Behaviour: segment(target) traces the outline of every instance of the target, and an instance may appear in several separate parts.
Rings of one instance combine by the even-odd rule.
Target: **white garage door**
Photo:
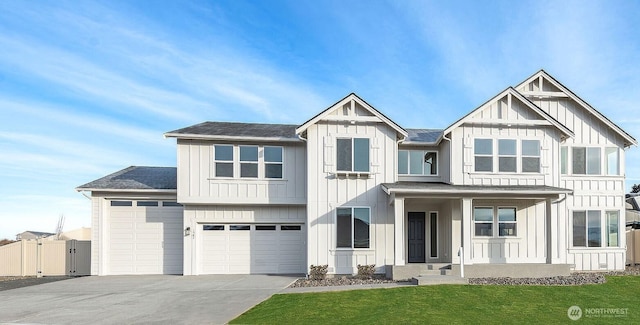
[[[174,202],[152,201],[110,201],[108,225],[108,240],[106,273],[111,275],[132,274],[182,274],[183,256],[183,238],[182,234],[183,216],[183,208]]]
[[[284,274],[305,273],[306,251],[304,225],[298,224],[293,225],[289,224],[204,224],[200,226],[201,235],[201,274]]]

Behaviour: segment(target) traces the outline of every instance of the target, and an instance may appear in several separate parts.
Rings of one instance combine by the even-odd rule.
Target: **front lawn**
[[[567,313],[568,308],[575,305],[581,307],[582,315],[578,322],[599,323],[617,321],[640,323],[640,276],[609,276],[605,284],[574,286],[505,286],[483,285],[444,285],[316,293],[294,294],[278,294],[255,307],[231,322],[233,324],[325,324],[329,323],[352,324],[389,323],[400,324],[424,324],[479,323],[483,324],[528,323],[570,323]],[[618,316],[606,313],[617,312]]]

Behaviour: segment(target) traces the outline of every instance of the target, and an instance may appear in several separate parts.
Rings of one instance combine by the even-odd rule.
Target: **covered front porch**
[[[396,279],[404,278],[412,273],[416,276],[435,273],[473,277],[498,276],[523,277],[546,276],[569,274],[569,265],[561,263],[558,252],[566,247],[564,229],[559,229],[557,200],[563,200],[569,190],[546,186],[466,186],[437,183],[419,183],[400,182],[382,185],[389,197],[389,202],[394,208],[394,262],[387,269],[387,276]]]

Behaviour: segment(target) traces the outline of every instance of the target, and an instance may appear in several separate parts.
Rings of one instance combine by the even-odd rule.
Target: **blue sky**
[[[640,3],[631,1],[347,1],[98,1],[4,1],[0,3],[0,238],[11,238],[23,230],[54,231],[59,215],[66,216],[65,230],[90,225],[90,203],[73,188],[131,165],[175,166],[175,140],[163,138],[162,133],[208,120],[299,124],[353,91],[404,127],[444,128],[501,91],[518,83],[542,68],[638,139],[640,96]],[[639,149],[627,151],[627,185],[640,182]]]

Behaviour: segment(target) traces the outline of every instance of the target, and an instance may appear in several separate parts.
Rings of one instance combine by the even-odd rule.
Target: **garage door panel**
[[[305,273],[306,251],[303,235],[304,233],[302,225],[297,225],[301,230],[280,230],[280,225],[250,225],[250,230],[231,230],[231,224],[219,225],[199,225],[200,237],[200,273],[209,274],[288,273]]]
[[[110,207],[108,220],[109,242],[107,274],[182,274],[182,252],[183,248],[182,233],[182,208],[144,207],[137,207],[135,203],[131,206],[125,207]]]

